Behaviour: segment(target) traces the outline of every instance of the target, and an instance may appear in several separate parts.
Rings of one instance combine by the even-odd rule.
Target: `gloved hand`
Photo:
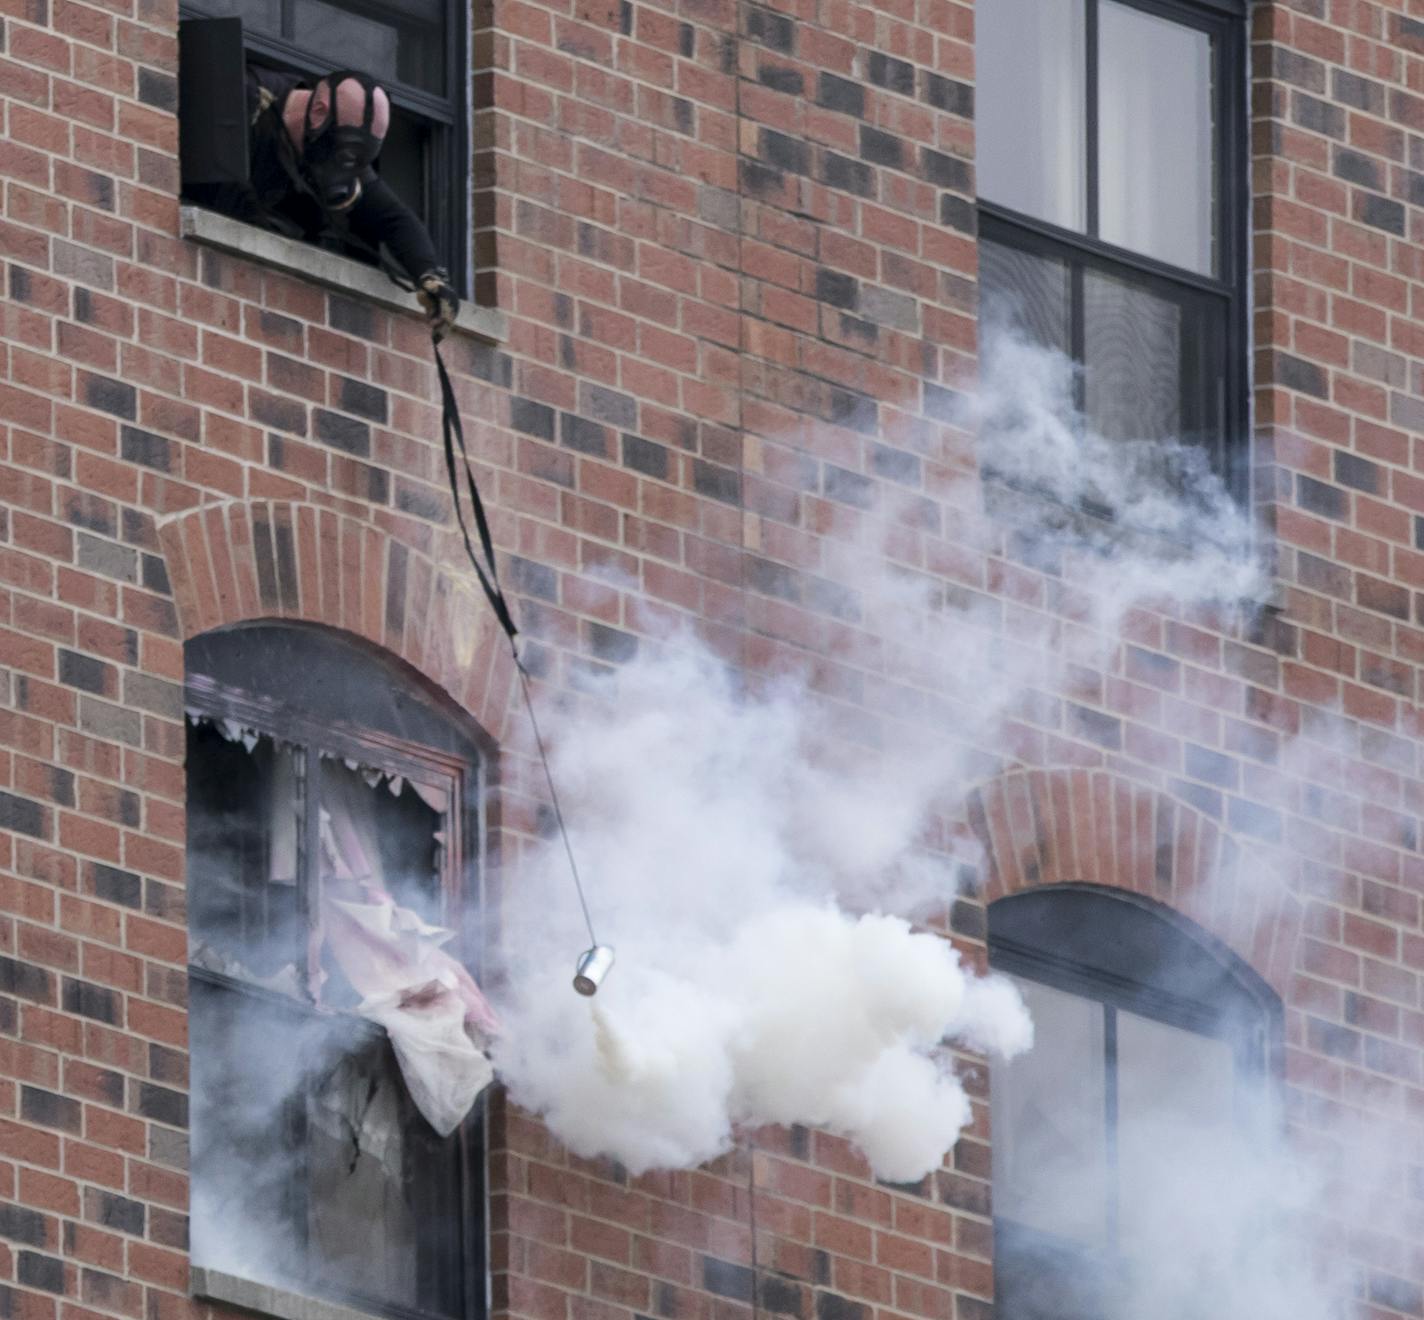
[[[444,339],[454,325],[460,306],[459,299],[444,270],[435,268],[422,275],[417,282],[417,296],[425,312],[432,337],[437,344]]]

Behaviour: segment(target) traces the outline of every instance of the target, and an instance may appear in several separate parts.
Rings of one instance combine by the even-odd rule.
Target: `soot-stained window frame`
[[[991,969],[1100,1005],[1104,1020],[1105,1136],[1109,1234],[1115,1240],[1116,1108],[1116,1015],[1120,1010],[1230,1044],[1236,1077],[1267,1097],[1267,1112],[1234,1113],[1237,1122],[1274,1124],[1279,1119],[1277,1094],[1284,1058],[1283,1011],[1280,999],[1258,973],[1208,933],[1166,905],[1137,893],[1076,881],[1027,890],[998,899],[988,907],[988,956]],[[1085,1260],[1035,1230],[1008,1220],[996,1210],[993,1224],[997,1314],[1000,1320],[1038,1320],[1017,1310],[1011,1282],[1017,1263],[1032,1258],[1036,1278],[1041,1283],[1046,1260],[1069,1272],[1083,1269]]]
[[[1098,236],[1098,83],[1097,16],[1100,0],[1070,0],[1084,8],[1085,42],[1084,170],[1085,214],[1083,231],[1064,227],[981,197],[977,199],[978,239],[1065,264],[1069,281],[1069,356],[1079,368],[1074,381],[1078,409],[1085,406],[1085,275],[1099,273],[1146,292],[1176,289],[1184,301],[1221,307],[1210,342],[1195,346],[1199,358],[1217,355],[1222,363],[1220,434],[1194,438],[1206,448],[1213,468],[1239,503],[1247,501],[1249,490],[1249,336],[1247,282],[1249,270],[1249,107],[1247,99],[1248,23],[1245,0],[1116,0],[1135,10],[1210,34],[1214,43],[1213,143],[1218,164],[1212,210],[1217,271],[1204,275],[1107,242]]]
[[[445,96],[440,96],[393,79],[378,79],[389,95],[394,117],[403,117],[420,131],[430,133],[432,140],[421,161],[425,195],[424,219],[436,251],[462,297],[470,296],[473,268],[471,245],[471,203],[469,183],[470,117],[467,6],[459,0],[440,0],[443,12]],[[287,37],[256,31],[243,23],[244,54],[259,63],[314,79],[334,68],[329,59]],[[180,0],[179,21],[228,17],[207,0]],[[303,0],[281,0],[283,32],[292,31],[292,13]],[[328,4],[358,15],[366,7],[357,0],[323,0]]]
[[[185,644],[185,706],[191,719],[225,722],[305,752],[313,768],[325,754],[448,789],[440,886],[457,935],[448,947],[479,978],[477,924],[481,906],[484,779],[493,751],[455,704],[430,691],[395,660],[331,630],[306,624],[247,624],[200,635]],[[456,1311],[434,1310],[351,1292],[313,1281],[297,1286],[194,1266],[194,1293],[297,1320],[348,1320],[374,1315],[393,1320],[483,1320],[487,1307],[488,1222],[484,1096],[452,1138],[459,1152],[458,1221],[445,1242],[431,1249],[455,1253],[448,1267],[459,1271],[460,1305]],[[206,991],[244,996],[289,1015],[334,1011],[258,987],[235,977],[189,963],[189,977]],[[363,1048],[386,1037],[383,1029],[345,1010],[336,1010],[344,1032]],[[310,885],[315,856],[316,811],[306,812],[302,889]],[[295,1193],[309,1198],[310,1187]]]

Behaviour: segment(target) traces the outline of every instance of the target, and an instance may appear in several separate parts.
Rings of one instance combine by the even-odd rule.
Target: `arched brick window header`
[[[1225,1018],[1268,1025],[1274,1038],[1280,1037],[1282,1001],[1258,973],[1214,936],[1167,906],[1140,894],[1083,884],[1064,884],[1037,888],[1002,897],[989,906],[987,923],[992,963],[1005,968],[1043,969],[1064,987],[1096,997],[1117,988],[1139,1006],[1148,1005],[1156,1015],[1201,1030],[1211,1030],[1215,1019]]]
[[[1257,972],[1276,994],[1283,994],[1293,968],[1301,917],[1300,902],[1290,891],[1283,854],[1250,847],[1182,799],[1106,770],[1067,769],[1013,770],[972,793],[967,808],[968,824],[983,849],[981,881],[985,902],[1042,886],[1073,883],[1139,894],[1189,918]]]
[[[202,507],[162,522],[159,534],[176,606],[180,635],[185,639],[235,624],[277,619],[319,624],[351,634],[392,654],[447,693],[496,743],[505,741],[514,673],[509,647],[479,595],[471,573],[445,565],[375,525],[320,506],[278,501],[229,502]]]
[[[255,622],[201,634],[184,644],[189,685],[200,682],[223,689],[270,694],[323,725],[357,724],[399,741],[419,744],[474,762],[493,750],[465,714],[447,695],[388,654],[377,651],[346,633],[298,622]]]

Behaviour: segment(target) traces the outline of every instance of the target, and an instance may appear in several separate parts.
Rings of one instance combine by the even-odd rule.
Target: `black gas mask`
[[[330,110],[320,127],[312,124],[312,108],[316,101],[315,94],[309,100],[305,111],[300,165],[304,183],[327,210],[344,210],[354,204],[360,196],[360,175],[375,161],[383,141],[373,131],[376,84],[370,75],[343,69],[322,79],[329,89]],[[338,88],[350,79],[359,83],[364,93],[363,115],[360,125],[338,122]]]

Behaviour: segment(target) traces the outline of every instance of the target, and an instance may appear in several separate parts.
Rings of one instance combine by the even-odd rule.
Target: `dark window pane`
[[[324,1290],[388,1306],[417,1308],[447,1315],[458,1314],[462,1292],[458,1138],[438,1139],[412,1104],[384,1034],[375,1034],[367,1046],[345,1057],[313,1085],[310,1105],[311,1267],[314,1279]]]
[[[332,1029],[340,1020],[317,1022],[294,1002],[251,992],[200,971],[190,973],[190,1013],[192,1121],[192,1257],[196,1265],[279,1286],[300,1287],[306,1279],[305,1086],[308,1069],[321,1066],[324,1055],[335,1057]]]
[[[1099,233],[1104,240],[1192,271],[1209,274],[1213,268],[1213,218],[1216,199],[1214,184],[1211,40],[1207,33],[1110,0],[1102,0],[1099,10]]]
[[[303,0],[294,7],[294,42],[331,62],[331,68],[355,68],[369,73],[378,79],[403,83],[440,95],[444,95],[444,39],[443,10],[438,0],[397,5],[350,4],[339,6],[319,0]]]
[[[981,317],[989,327],[1002,326],[1015,330],[1032,341],[1068,354],[1071,350],[1070,315],[1071,296],[1069,271],[1067,263],[982,239],[979,250]]]
[[[978,189],[982,198],[1064,227],[1081,230],[1085,223],[1085,74],[1083,6],[1080,0],[996,0],[976,7],[976,117]]]
[[[305,922],[298,883],[300,802],[297,752],[229,721],[205,719],[189,723],[187,753],[188,813],[188,882],[190,913],[191,961],[200,966],[293,995],[299,990]]]
[[[1084,1248],[1067,1245],[1001,1219],[996,1210],[994,1238],[995,1320],[1103,1320],[1114,1313],[1109,1303],[1113,1295],[1114,1267],[1110,1258]]]
[[[393,107],[389,129],[376,166],[381,177],[414,212],[430,227],[433,221],[429,182],[433,133],[427,122],[405,112],[398,107]],[[432,232],[439,248],[439,237]]]
[[[201,0],[200,10],[206,15],[216,17],[241,17],[245,30],[259,32],[275,37],[281,35],[281,0]]]
[[[1116,440],[1167,439],[1182,434],[1182,307],[1126,281],[1089,271],[1084,280],[1085,323],[1086,411],[1091,424],[1104,436]]]
[[[190,1009],[193,1081],[193,1263],[276,1286],[340,1297],[370,1309],[408,1308],[453,1318],[463,1313],[461,1138],[439,1139],[412,1104],[383,1031],[346,1015],[321,1014],[198,972],[191,977]]]

